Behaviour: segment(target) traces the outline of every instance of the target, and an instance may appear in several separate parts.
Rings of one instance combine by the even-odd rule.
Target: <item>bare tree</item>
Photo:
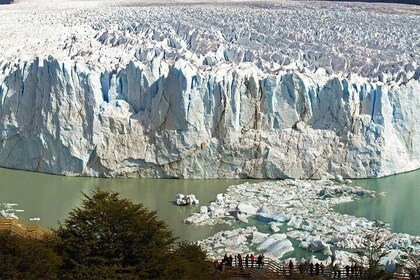
[[[419,280],[420,278],[420,250],[413,247],[402,247],[401,249],[404,253],[401,257],[402,264],[403,264],[405,268],[409,270],[410,275],[411,279],[414,279]]]
[[[358,255],[359,259],[352,260],[361,265],[365,265],[367,260],[366,277],[368,279],[386,279],[390,278],[390,275],[381,264],[381,260],[388,256],[390,252],[387,248],[386,245],[389,240],[389,232],[386,228],[386,224],[376,220],[373,229],[368,229],[364,230],[362,245],[364,247],[354,252]]]

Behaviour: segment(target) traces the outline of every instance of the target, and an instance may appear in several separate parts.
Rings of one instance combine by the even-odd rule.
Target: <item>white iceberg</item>
[[[265,254],[267,257],[275,259],[281,258],[284,255],[290,252],[294,251],[294,249],[291,241],[287,239],[282,239],[284,240],[277,241],[269,246],[266,251]]]
[[[197,199],[196,198],[194,194],[185,195],[183,194],[178,193],[176,197],[176,204],[182,206],[186,205],[199,204],[199,200]]]

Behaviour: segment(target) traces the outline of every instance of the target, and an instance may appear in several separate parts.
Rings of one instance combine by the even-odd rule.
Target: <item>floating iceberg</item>
[[[195,204],[199,204],[199,200],[197,199],[196,198],[194,194],[185,195],[178,193],[176,197],[176,204],[181,206]],[[204,211],[204,208],[203,209]]]

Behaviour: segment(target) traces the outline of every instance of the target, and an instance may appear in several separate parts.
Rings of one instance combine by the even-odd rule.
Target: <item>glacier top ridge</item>
[[[231,1],[207,2],[181,1],[173,3],[168,1],[153,2],[132,0],[128,1],[83,1],[23,2],[0,7],[0,36],[9,40],[0,40],[0,69],[5,69],[5,64],[16,63],[50,55],[62,61],[70,60],[94,68],[110,70],[119,68],[134,60],[146,64],[157,57],[170,62],[185,60],[202,71],[214,71],[214,68],[251,62],[264,72],[274,74],[286,70],[344,76],[355,75],[366,78],[371,82],[396,83],[406,83],[411,79],[418,80],[420,75],[420,31],[420,10],[417,6],[319,2],[273,1],[257,1],[241,2]]]

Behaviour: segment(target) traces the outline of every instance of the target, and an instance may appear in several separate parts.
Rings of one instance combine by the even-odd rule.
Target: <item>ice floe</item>
[[[266,224],[271,232],[260,232],[256,226],[252,226],[220,232],[211,237],[199,242],[210,253],[211,257],[219,258],[226,253],[245,253],[249,252],[264,253],[274,259],[280,259],[287,256],[296,249],[323,253],[327,257],[333,255],[336,262],[344,266],[355,260],[357,256],[351,250],[363,248],[366,234],[376,231],[375,223],[365,218],[352,216],[338,213],[333,210],[333,205],[358,199],[374,199],[378,194],[372,191],[332,181],[283,180],[257,183],[253,184],[247,183],[230,186],[224,194],[217,194],[217,202],[212,202],[206,213],[195,213],[184,221],[189,223],[213,225],[219,223],[232,223],[236,219],[242,222],[246,219],[257,218],[257,223]],[[383,262],[390,267],[395,263],[395,259],[401,255],[400,247],[416,245],[420,247],[420,236],[415,236],[399,233],[392,233],[385,227],[381,232],[386,238],[385,249],[392,249],[394,253]],[[292,240],[300,241],[296,247],[293,246]]]

